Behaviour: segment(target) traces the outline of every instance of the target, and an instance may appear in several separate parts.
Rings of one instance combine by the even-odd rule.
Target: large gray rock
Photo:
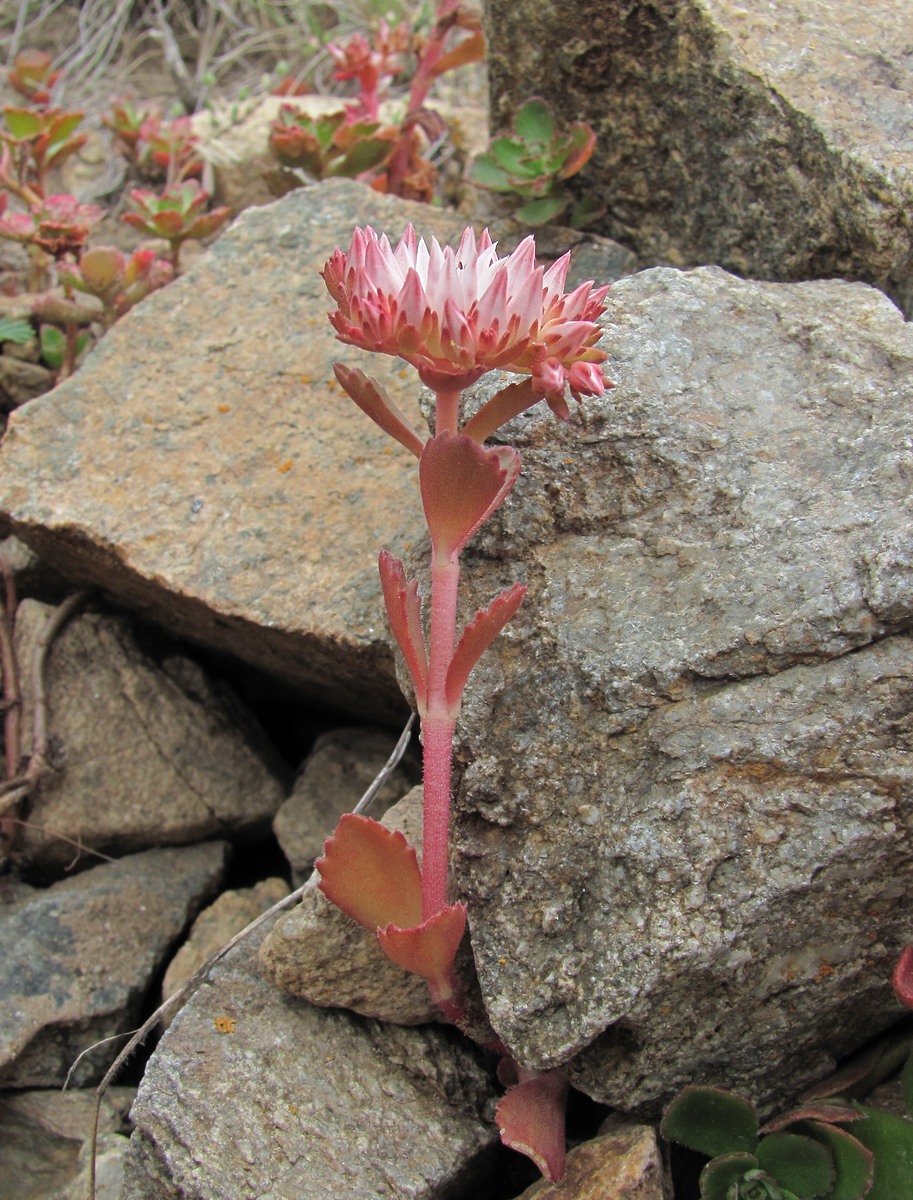
[[[153,978],[182,929],[217,889],[227,865],[228,844],[217,841],[190,848],[152,850],[96,867],[41,891],[22,884],[11,884],[0,910],[0,1087],[28,1088],[61,1086],[77,1056],[99,1041],[133,1029]],[[90,1051],[75,1070],[70,1083],[78,1087],[97,1082],[115,1057],[119,1046],[108,1043]]]
[[[306,1197],[310,1200],[441,1200],[473,1193],[488,1172],[497,1132],[492,1122],[495,1088],[472,1046],[434,1028],[407,1029],[322,1010],[285,996],[256,973],[256,934],[221,962],[176,1018],[150,1062],[131,1116],[136,1124],[125,1166],[124,1200],[245,1200],[249,1196]]]
[[[396,724],[406,710],[396,682],[376,566],[381,546],[400,555],[423,529],[413,456],[386,438],[337,387],[330,364],[341,359],[379,377],[403,410],[416,412],[419,388],[414,372],[397,361],[340,345],[325,316],[331,302],[318,273],[337,244],[348,248],[354,225],[370,223],[398,238],[410,219],[422,235],[454,242],[466,224],[457,214],[380,195],[360,184],[342,180],[295,192],[277,203],[246,211],[185,276],[134,308],[104,339],[73,378],[13,415],[0,455],[0,508],[23,539],[74,579],[99,585],[181,634],[230,653],[290,682],[320,703]]]
[[[843,276],[876,284],[898,298],[908,313],[913,309],[913,129],[909,112],[913,81],[908,8],[891,0],[778,0],[775,5],[746,4],[739,0],[640,0],[622,5],[588,0],[485,0],[494,127],[503,129],[520,103],[534,93],[545,96],[566,119],[588,119],[598,135],[596,152],[580,178],[580,189],[592,192],[609,211],[600,229],[636,249],[645,259],[680,266],[716,263],[744,275],[783,280]]]
[[[89,611],[71,618],[51,644],[46,665],[50,769],[30,796],[27,824],[17,838],[16,851],[41,868],[59,869],[73,860],[80,844],[117,855],[163,844],[183,844],[215,837],[241,836],[267,827],[286,795],[275,753],[269,755],[265,740],[238,702],[217,690],[198,665],[175,653],[158,663],[136,639],[129,620]],[[21,667],[23,754],[31,753],[33,690],[31,663],[37,643],[53,610],[29,599],[18,607],[15,642]]]
[[[623,280],[612,291],[603,343],[619,388],[584,406],[567,427],[533,411],[504,432],[524,453],[524,470],[510,500],[480,535],[466,565],[467,613],[513,579],[529,582],[528,599],[471,680],[458,734],[457,875],[466,900],[481,985],[495,1029],[523,1064],[541,1068],[574,1059],[572,1077],[591,1094],[621,1108],[653,1106],[693,1078],[743,1089],[764,1104],[783,1099],[897,1015],[889,984],[893,960],[910,935],[912,769],[908,715],[913,694],[913,597],[913,334],[895,307],[873,288],[837,282],[788,285],[746,283],[710,267],[686,274],[662,268]]]

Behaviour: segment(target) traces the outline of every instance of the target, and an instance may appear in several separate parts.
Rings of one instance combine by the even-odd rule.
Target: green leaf
[[[523,104],[517,111],[514,122],[514,129],[518,136],[527,141],[546,143],[554,136],[556,126],[553,113],[549,105],[542,98],[534,97]]]
[[[754,1154],[758,1145],[758,1118],[753,1106],[734,1093],[721,1089],[703,1086],[688,1086],[668,1106],[660,1127],[663,1137],[715,1158],[720,1155],[737,1153]]]
[[[701,1200],[726,1200],[730,1189],[742,1180],[746,1172],[757,1167],[757,1159],[751,1154],[732,1154],[716,1158],[706,1165],[700,1177]]]
[[[63,333],[52,325],[42,325],[40,329],[40,338],[41,356],[48,368],[53,371],[59,371],[63,365],[65,350],[65,338]]]
[[[0,319],[0,342],[11,342],[18,345],[26,344],[34,338],[34,330],[28,319],[5,317]]]
[[[552,220],[567,207],[568,201],[566,197],[558,196],[546,196],[530,202],[517,209],[514,215],[519,220],[526,224],[534,226],[542,225]]]
[[[853,1124],[853,1135],[874,1154],[873,1184],[865,1200],[911,1200],[913,1196],[913,1121],[863,1106],[858,1106],[868,1119]]]
[[[804,1198],[820,1197],[829,1190],[835,1178],[835,1170],[832,1158],[826,1147],[810,1138],[790,1132],[777,1132],[762,1139],[757,1150],[757,1157],[761,1169],[772,1175],[781,1185],[794,1191]]]
[[[20,139],[35,137],[41,133],[43,128],[43,122],[41,116],[31,110],[12,107],[5,107],[4,112],[7,130],[12,137]]]
[[[527,177],[531,174],[536,175],[540,173],[537,164],[531,159],[528,147],[522,143],[506,137],[502,137],[492,140],[490,151],[495,160],[507,173]]]
[[[848,1131],[823,1122],[813,1121],[806,1126],[810,1136],[829,1147],[836,1169],[836,1177],[829,1200],[858,1200],[865,1195],[871,1183],[873,1168],[873,1155]]]
[[[470,181],[477,186],[490,190],[508,192],[513,190],[506,174],[497,164],[491,155],[486,153],[477,157],[470,167],[468,175]]]
[[[352,146],[342,159],[335,163],[328,173],[335,176],[355,177],[363,172],[379,166],[391,153],[392,145],[388,139],[367,138]]]

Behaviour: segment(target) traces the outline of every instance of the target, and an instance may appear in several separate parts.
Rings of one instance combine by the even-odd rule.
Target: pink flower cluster
[[[434,238],[429,248],[410,225],[394,250],[385,234],[378,236],[372,228],[356,229],[347,254],[337,249],[327,263],[322,277],[338,308],[329,317],[341,341],[399,357],[415,366],[423,383],[437,391],[463,390],[493,368],[530,376],[533,400],[545,399],[558,416],[567,418],[566,389],[578,400],[583,395],[601,395],[609,385],[600,368],[607,355],[595,346],[601,334],[596,320],[603,311],[608,288],[585,282],[567,295],[563,290],[569,264],[567,253],[546,270],[536,264],[534,239],[528,236],[507,258],[500,258],[487,230],[477,239],[471,228],[465,231],[458,248],[441,247]]]

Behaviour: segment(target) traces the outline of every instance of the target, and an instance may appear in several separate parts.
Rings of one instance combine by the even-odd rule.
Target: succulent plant
[[[540,225],[553,220],[567,209],[572,199],[561,184],[581,169],[592,155],[595,145],[595,133],[586,122],[575,122],[565,130],[560,129],[552,109],[544,99],[534,97],[524,103],[516,113],[510,134],[493,139],[488,152],[476,158],[469,172],[470,181],[487,190],[513,194],[525,201],[515,212],[516,218],[530,225]],[[599,215],[594,205],[583,201],[575,205],[569,223],[579,226]]]
[[[666,1138],[710,1157],[700,1176],[701,1200],[863,1200],[898,1200],[911,1194],[909,1181],[913,1180],[913,1121],[836,1097],[810,1099],[762,1126],[753,1105],[732,1092],[713,1087],[693,1086],[685,1088],[666,1110],[660,1129]]]
[[[271,126],[270,150],[284,167],[301,169],[318,180],[333,176],[355,177],[380,165],[389,155],[393,147],[393,132],[383,130],[379,122],[371,121],[350,122],[344,110],[312,117],[290,105],[283,105],[278,116]]]

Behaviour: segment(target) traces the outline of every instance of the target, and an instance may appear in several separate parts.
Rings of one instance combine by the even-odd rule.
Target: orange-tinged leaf
[[[325,842],[324,855],[314,864],[320,875],[319,889],[335,904],[360,924],[372,930],[392,924],[405,928],[419,925],[422,920],[421,877],[415,852],[401,833],[391,831],[369,818],[350,813],[341,818],[333,835]]]
[[[408,666],[412,680],[420,716],[426,711],[428,666],[421,617],[421,601],[416,580],[406,580],[402,562],[384,550],[380,552],[378,564],[389,624]]]
[[[550,1182],[558,1182],[564,1177],[566,1165],[565,1108],[568,1086],[566,1077],[559,1069],[525,1079],[509,1090],[497,1106],[496,1117],[502,1143],[529,1156]]]
[[[389,396],[385,389],[375,380],[367,376],[357,368],[349,368],[344,363],[333,363],[333,369],[338,381],[349,397],[386,433],[391,436],[418,458],[421,456],[424,440]]]
[[[465,38],[458,44],[442,56],[435,65],[431,77],[437,77],[449,70],[484,59],[486,46],[484,34],[480,31]]]
[[[452,969],[455,956],[466,927],[466,906],[461,902],[442,909],[422,924],[412,928],[402,928],[392,924],[376,931],[381,947],[389,958],[400,966],[431,981],[446,981]]]
[[[893,976],[893,984],[895,992],[899,1000],[908,1007],[913,1008],[913,946],[907,946],[902,953],[895,968]]]
[[[447,672],[445,687],[445,697],[451,709],[457,709],[470,672],[480,657],[518,609],[526,593],[526,585],[516,584],[497,596],[485,610],[480,610],[472,622],[466,626],[459,641]]]

